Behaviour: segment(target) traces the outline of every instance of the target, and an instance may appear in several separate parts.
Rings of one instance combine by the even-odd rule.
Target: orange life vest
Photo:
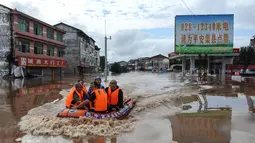
[[[95,89],[95,90],[91,92],[92,93],[90,94],[95,93],[96,98],[95,99],[93,102],[94,106],[93,107],[91,102],[90,104],[90,108],[95,110],[96,111],[107,111],[107,94],[104,89]]]
[[[118,103],[118,97],[120,88],[118,88],[112,92],[111,88],[109,86],[108,89],[107,93],[108,97],[108,104],[111,105],[117,105]]]
[[[66,102],[65,103],[68,108],[70,108],[71,105],[73,100],[74,100],[73,96],[75,92],[79,97],[80,101],[83,101],[83,94],[84,94],[83,89],[80,94],[76,89],[77,88],[73,88],[69,93],[66,98]],[[74,106],[77,106],[79,104],[74,104]]]

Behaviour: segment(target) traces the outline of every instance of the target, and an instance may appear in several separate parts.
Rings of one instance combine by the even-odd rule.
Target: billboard
[[[180,15],[175,17],[175,52],[183,54],[194,54],[205,53],[212,54],[233,53],[233,36],[234,16],[232,13],[227,15]]]

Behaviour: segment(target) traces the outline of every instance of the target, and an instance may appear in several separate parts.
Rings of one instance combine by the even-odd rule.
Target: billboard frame
[[[176,39],[177,33],[176,35],[177,31],[177,25],[175,24],[177,24],[176,20],[177,22],[176,18],[178,17],[191,16],[214,16],[212,17],[219,16],[232,16],[233,18],[233,22],[232,20],[233,25],[231,26],[233,26],[232,31],[233,39],[232,37],[233,41],[233,43],[232,50],[234,47],[234,33],[235,35],[234,30],[234,14],[200,14],[198,15],[177,15],[175,16],[174,29],[174,34],[175,32],[174,37],[175,35],[174,40],[174,52],[177,52],[181,54],[200,54],[205,53],[207,52],[193,53],[183,53],[179,51],[176,51],[176,47],[177,47],[176,45],[177,41],[177,37]],[[209,53],[211,52],[207,53],[208,54],[227,54],[231,52],[224,52],[220,53],[222,52],[216,53]]]

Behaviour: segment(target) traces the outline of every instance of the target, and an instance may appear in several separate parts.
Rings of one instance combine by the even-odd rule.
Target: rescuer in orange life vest
[[[72,108],[83,109],[87,109],[88,111],[88,107],[85,106],[89,104],[89,101],[87,100],[83,100],[85,99],[89,98],[88,97],[87,93],[83,91],[83,87],[81,83],[76,83],[74,88],[71,90],[67,96],[66,101],[65,103],[67,108]]]
[[[88,92],[87,88],[86,88],[83,80],[81,78],[79,81],[78,79],[78,84],[79,82],[82,86],[83,93],[84,91],[87,95],[88,93]],[[84,100],[86,100],[85,98]]]
[[[123,91],[117,86],[117,82],[116,80],[112,80],[109,85],[110,86],[105,89],[106,93],[107,91],[108,101],[108,107],[109,111],[117,111],[121,108],[123,107]]]
[[[90,101],[90,111],[98,112],[99,113],[103,113],[107,112],[107,94],[104,89],[98,87],[100,86],[96,83],[98,82],[92,82],[90,86],[90,88],[92,91],[88,100]]]

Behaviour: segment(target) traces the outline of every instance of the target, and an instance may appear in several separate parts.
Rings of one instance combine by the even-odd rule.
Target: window
[[[22,45],[18,46],[20,52],[26,53],[30,53],[30,41],[28,40],[20,40],[21,44]]]
[[[63,37],[62,33],[58,32],[57,33],[57,41],[63,42]]]
[[[21,18],[18,18],[18,29],[25,32],[29,32],[29,21],[26,20]]]
[[[48,44],[47,49],[47,56],[54,56],[54,47],[53,46],[49,46]]]
[[[49,28],[47,28],[47,38],[55,40],[54,39],[54,30]]]
[[[58,49],[58,57],[63,57],[63,49],[59,48]]]
[[[34,23],[34,33],[35,35],[39,35],[42,36],[43,34],[43,29],[42,25],[41,25]]]
[[[43,44],[39,43],[35,43],[34,48],[34,54],[44,55],[43,54]]]

